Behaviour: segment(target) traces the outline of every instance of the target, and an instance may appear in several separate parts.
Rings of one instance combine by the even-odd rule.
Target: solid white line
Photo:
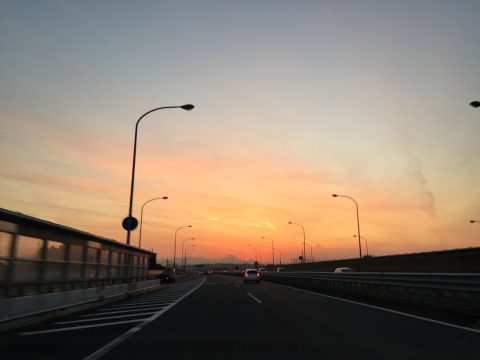
[[[130,317],[147,315],[151,315],[156,313],[156,311],[152,312],[140,313],[135,313],[126,315],[108,316],[106,317],[94,318],[79,320],[57,322],[53,323],[56,325],[65,324],[69,324],[86,322],[90,322],[104,320],[108,320],[113,319]]]
[[[144,318],[146,319],[139,319],[123,321],[106,323],[88,325],[72,327],[60,328],[44,330],[27,332],[20,333],[19,335],[25,336],[32,335],[51,333],[58,332],[70,331],[74,330],[90,328],[109,326],[137,322],[141,322],[149,318]]]
[[[458,329],[476,333],[480,333],[480,329],[477,329],[459,325],[449,323],[424,317],[402,312],[399,311],[381,307],[364,303],[332,296],[318,293],[277,283],[275,285],[281,286],[299,291],[308,293],[327,298],[341,301],[366,307],[384,311],[407,317],[414,318],[420,320]]]
[[[171,304],[150,317],[144,320],[143,322],[116,338],[82,360],[94,360],[98,359],[107,353],[115,347],[127,339],[134,334],[142,329],[149,324],[154,321],[171,308],[202,286],[206,279],[206,277],[203,277],[202,281],[192,289],[186,293],[176,301]]]
[[[127,310],[113,311],[102,312],[91,314],[81,315],[81,317],[89,317],[102,315],[115,314],[123,313],[134,312],[138,311],[141,309],[135,309],[131,310]],[[152,310],[161,309],[165,307],[166,306],[152,306],[141,310]]]
[[[261,301],[253,295],[251,293],[247,293],[247,295],[248,295],[257,302],[257,303],[262,304],[262,301]]]

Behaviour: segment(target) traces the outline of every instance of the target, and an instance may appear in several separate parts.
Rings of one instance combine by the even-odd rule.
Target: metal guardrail
[[[262,273],[262,278],[265,280],[298,287],[332,291],[349,294],[433,308],[469,315],[480,316],[480,274],[476,273],[357,273],[288,272],[275,273],[270,272]]]

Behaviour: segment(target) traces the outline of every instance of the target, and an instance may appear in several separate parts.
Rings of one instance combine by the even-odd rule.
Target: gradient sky
[[[159,258],[172,257],[174,231],[180,226],[191,224],[193,228],[180,230],[178,240],[196,237],[194,255],[217,259],[230,254],[253,259],[253,243],[264,260],[271,261],[271,241],[281,250],[284,263],[300,255],[303,246],[301,228],[287,221],[302,223],[316,259],[357,257],[355,204],[348,199],[331,197],[332,192],[356,198],[360,209],[361,233],[367,238],[370,252],[377,255],[480,246],[480,224],[469,224],[470,219],[480,219],[480,110],[468,106],[469,101],[480,100],[480,1],[474,0],[360,1],[356,0],[234,1],[118,1],[70,1],[0,0],[0,206],[120,241],[127,237],[120,224],[128,211],[134,128],[138,116],[155,107],[193,103],[194,111],[162,110],[148,115],[140,125],[133,215],[140,217],[141,204],[154,197],[170,196],[145,206],[142,245],[159,253]],[[132,244],[137,244],[138,233],[132,233]]]

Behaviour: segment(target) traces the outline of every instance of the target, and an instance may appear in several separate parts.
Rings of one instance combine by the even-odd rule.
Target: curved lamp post
[[[289,221],[288,224],[292,224],[297,225],[301,227],[303,231],[303,246],[304,244],[303,255],[302,262],[305,263],[306,261],[306,249],[305,230],[304,226],[298,223],[293,222]]]
[[[356,201],[352,198],[348,196],[344,195],[332,194],[333,197],[342,197],[347,198],[351,200],[355,203],[356,208],[357,220],[357,233],[359,244],[359,254],[360,260],[362,257],[361,240],[360,229],[359,214],[358,205]]]
[[[143,210],[145,205],[150,202],[161,199],[165,200],[169,198],[166,196],[163,197],[159,197],[153,198],[147,201],[142,205],[141,210],[140,228],[139,233],[139,243],[138,247],[141,248],[142,231],[143,215]]]
[[[195,237],[191,237],[193,238],[188,238],[183,240],[182,243],[182,257],[184,253],[184,245],[186,241],[190,241],[195,240]]]
[[[124,221],[123,225],[127,232],[127,245],[131,244],[130,243],[130,232],[135,229],[138,224],[138,222],[132,215],[133,196],[134,190],[135,167],[136,161],[136,150],[137,140],[138,126],[141,120],[147,115],[155,111],[163,109],[178,108],[189,111],[193,109],[195,105],[187,104],[180,106],[169,106],[156,108],[149,111],[143,114],[137,121],[135,127],[134,145],[133,154],[132,172],[130,192],[129,210],[128,217]]]
[[[473,223],[480,223],[480,221],[476,220],[471,220],[468,222]]]
[[[362,238],[365,242],[366,248],[366,256],[369,256],[368,245],[367,239],[366,238],[362,236]],[[356,238],[357,236],[358,235],[354,235],[352,236]]]
[[[470,104],[471,106],[475,108],[479,108],[480,106],[480,101],[472,101]]]
[[[176,248],[177,236],[177,232],[182,229],[192,227],[191,225],[186,225],[188,226],[182,226],[176,229],[175,233],[174,242],[174,251],[173,266],[176,267]],[[183,257],[183,254],[182,255]]]

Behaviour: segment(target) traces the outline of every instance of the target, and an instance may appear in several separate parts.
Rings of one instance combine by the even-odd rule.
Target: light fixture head
[[[186,104],[181,106],[180,107],[185,110],[190,111],[193,109],[194,109],[194,105],[190,104]]]
[[[476,108],[480,107],[480,101],[473,101],[469,104],[473,107]]]

